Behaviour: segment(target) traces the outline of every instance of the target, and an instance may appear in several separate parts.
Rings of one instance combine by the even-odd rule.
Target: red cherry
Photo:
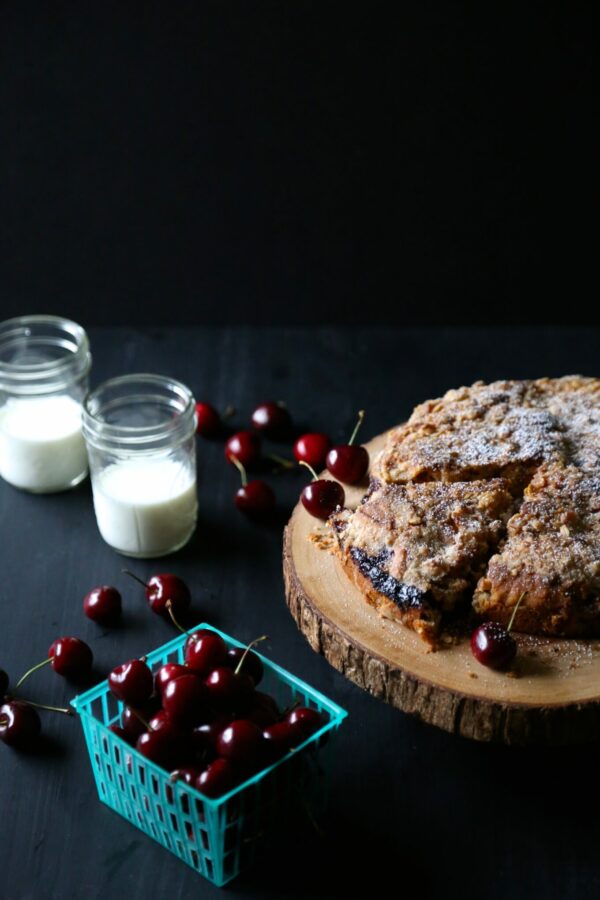
[[[193,633],[186,643],[185,656],[185,662],[190,669],[205,677],[214,669],[226,664],[227,658],[227,646],[221,637],[214,632],[204,629],[202,631]]]
[[[213,437],[219,434],[222,426],[221,419],[218,412],[210,403],[204,402],[196,402],[196,420],[197,418],[196,433],[204,437]]]
[[[0,738],[4,743],[17,749],[29,747],[38,736],[41,730],[41,724],[39,716],[34,708],[22,701],[13,700],[0,706]]]
[[[147,729],[144,723],[139,717],[134,710],[127,706],[122,709],[121,718],[121,728],[130,742],[134,743],[140,735]],[[144,719],[147,712],[144,708],[144,711],[140,711],[140,714]]]
[[[331,446],[331,442],[328,436],[322,433],[307,433],[298,438],[294,445],[294,455],[297,461],[306,463],[317,471],[323,469],[325,465],[326,456]]]
[[[192,733],[192,743],[195,751],[199,756],[204,757],[207,755],[212,756],[216,755],[216,745],[218,737],[227,725],[231,723],[231,718],[224,715],[221,715],[209,722],[196,727]]]
[[[219,708],[234,709],[250,696],[254,688],[254,683],[249,675],[240,672],[236,674],[231,668],[224,666],[215,669],[211,672],[205,682],[210,704]]]
[[[114,695],[128,705],[138,707],[150,698],[154,685],[152,674],[146,663],[139,659],[134,659],[114,668],[108,677],[109,687]]]
[[[326,467],[332,475],[347,484],[355,484],[361,481],[367,473],[370,461],[368,451],[360,445],[341,445],[332,448],[326,456]]]
[[[9,676],[4,670],[0,669],[0,701],[4,698],[9,686]]]
[[[287,716],[285,720],[296,733],[300,736],[302,741],[321,728],[324,723],[321,715],[317,710],[307,707],[298,707],[291,711]]]
[[[357,424],[347,445],[334,446],[328,453],[326,459],[326,467],[334,477],[345,483],[356,484],[364,478],[368,470],[369,464],[369,455],[367,449],[359,445],[354,445],[355,438],[364,418],[364,411],[360,411]]]
[[[473,655],[481,664],[494,669],[507,669],[514,659],[517,651],[517,644],[507,629],[497,622],[485,622],[474,630],[471,637],[471,648]]]
[[[286,407],[281,403],[271,401],[260,404],[256,407],[252,414],[252,424],[254,428],[269,438],[276,440],[282,439],[288,436],[291,430],[292,423],[290,415]]]
[[[229,648],[227,652],[227,664],[234,670],[238,667],[243,657],[243,662],[241,666],[240,672],[250,676],[255,686],[259,684],[263,677],[264,673],[263,663],[258,655],[252,651],[241,647],[234,646]]]
[[[242,485],[237,491],[235,495],[235,504],[237,508],[251,518],[260,519],[264,517],[275,508],[276,501],[275,494],[270,486],[264,480],[254,480]]]
[[[184,675],[188,675],[190,670],[186,666],[175,663],[167,663],[159,668],[154,677],[154,688],[157,695],[162,697],[162,693],[168,682]]]
[[[184,612],[189,607],[191,600],[190,590],[185,582],[177,576],[172,574],[157,574],[151,577],[147,583],[130,571],[124,570],[126,574],[144,586],[147,600],[152,611],[158,615],[164,615],[168,614],[167,604],[169,601],[174,614]]]
[[[273,761],[283,756],[291,749],[299,743],[297,730],[286,721],[273,723],[264,728],[263,733],[263,739],[265,743],[267,757]]]
[[[339,507],[344,505],[345,495],[343,488],[338,482],[327,479],[317,479],[305,486],[301,494],[301,501],[306,510],[314,517],[325,520]]]
[[[87,617],[101,625],[108,626],[116,624],[121,617],[122,609],[121,595],[118,590],[113,587],[104,585],[96,587],[86,594],[84,598],[83,605],[84,612]]]
[[[279,717],[271,709],[260,702],[258,702],[251,698],[249,705],[244,707],[243,714],[245,718],[255,723],[263,729],[269,727],[277,722]]]
[[[189,673],[169,681],[163,691],[163,709],[176,725],[187,726],[193,726],[199,724],[205,713],[207,691],[197,674]]]
[[[233,720],[222,732],[217,739],[217,751],[219,755],[247,768],[253,767],[260,759],[261,753],[264,749],[262,731],[255,723],[245,719]]]
[[[123,740],[131,746],[135,745],[137,737],[135,739],[130,736],[124,728],[115,723],[111,724],[108,729],[116,736]]]
[[[80,678],[88,674],[92,668],[93,660],[92,651],[86,643],[77,638],[71,637],[61,637],[53,642],[48,651],[48,658],[52,660],[51,665],[55,672],[68,678]]]
[[[182,742],[167,729],[160,729],[144,733],[137,739],[136,748],[142,755],[158,765],[170,771],[176,768],[181,758],[182,750]]]
[[[192,766],[187,766],[176,769],[170,773],[169,779],[172,783],[178,781],[190,786],[195,787],[197,780],[200,775],[200,769]],[[182,805],[186,806],[187,801],[187,797],[184,797]]]
[[[261,452],[261,440],[253,431],[241,431],[231,436],[227,441],[225,445],[225,455],[227,460],[233,464],[232,457],[235,457],[245,468],[251,468],[256,465],[260,458]]]
[[[236,772],[232,764],[228,759],[218,758],[209,764],[197,779],[196,785],[196,789],[210,798],[215,798],[229,792],[234,788],[238,780]]]

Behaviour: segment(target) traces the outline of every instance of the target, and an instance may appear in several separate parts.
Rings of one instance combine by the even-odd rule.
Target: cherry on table
[[[38,736],[41,730],[41,724],[39,716],[35,709],[24,701],[12,700],[0,705],[0,739],[8,745],[17,749],[23,749],[29,747]]]
[[[8,689],[10,683],[8,674],[2,669],[0,669],[0,700],[3,699]]]
[[[326,462],[327,469],[334,477],[347,484],[355,484],[361,481],[367,473],[369,465],[369,453],[363,446],[354,444],[355,438],[364,418],[364,411],[360,411],[356,426],[348,444],[335,446],[327,453]]]
[[[115,625],[121,617],[122,609],[122,600],[121,595],[116,588],[107,585],[103,585],[94,588],[85,595],[83,603],[83,609],[86,616],[100,625],[107,626]]]
[[[246,468],[251,468],[257,464],[260,459],[261,453],[261,441],[259,437],[255,432],[249,431],[240,431],[231,436],[226,442],[224,451],[226,459],[233,464],[233,456]]]
[[[139,659],[133,659],[113,669],[108,677],[109,686],[113,694],[129,706],[138,707],[149,699],[153,691],[154,683],[152,673],[143,660]]]
[[[241,477],[241,486],[237,491],[234,499],[236,507],[251,518],[259,519],[265,517],[275,506],[275,495],[272,489],[265,481],[258,479],[248,482],[246,468],[233,453],[229,459],[239,470]]]
[[[196,402],[196,433],[204,437],[214,437],[220,433],[222,426],[221,418],[214,406],[207,402]]]
[[[516,656],[517,650],[516,642],[510,633],[517,613],[526,592],[522,592],[515,605],[506,630],[500,623],[493,621],[485,622],[477,627],[472,633],[470,643],[472,653],[476,660],[487,667],[500,670],[508,668]]]
[[[343,487],[337,482],[330,479],[319,479],[316,473],[307,463],[301,462],[300,464],[308,468],[313,476],[313,481],[304,487],[301,493],[301,502],[309,514],[325,521],[339,507],[343,506],[345,501],[345,493]]]
[[[51,645],[47,654],[53,669],[56,673],[69,678],[80,678],[88,674],[91,670],[93,662],[93,655],[89,646],[80,639],[73,637],[62,637],[55,640]]]
[[[235,670],[240,666],[239,671],[250,676],[255,686],[259,684],[263,677],[264,673],[263,663],[257,654],[247,648],[234,646],[229,648],[227,652],[228,665]]]
[[[175,615],[188,609],[191,602],[191,593],[186,583],[176,575],[167,573],[158,574],[154,575],[146,582],[128,570],[123,570],[125,574],[137,581],[144,586],[147,600],[152,611],[158,615],[168,614],[169,609],[168,605],[170,600],[170,606]]]
[[[217,633],[204,629],[192,634],[186,643],[185,656],[185,662],[189,668],[205,677],[214,669],[227,664],[227,646],[221,637]]]
[[[252,424],[255,429],[269,438],[276,440],[284,439],[290,434],[292,425],[291,417],[287,408],[284,404],[280,402],[269,401],[260,404],[255,408],[252,414]]]
[[[210,798],[215,798],[229,792],[235,787],[238,780],[238,776],[236,771],[230,760],[223,758],[217,758],[207,766],[197,779],[196,785],[196,789]]]
[[[331,442],[328,436],[323,433],[308,433],[299,437],[294,444],[293,452],[297,461],[307,463],[312,469],[319,470],[325,467],[326,456],[331,447]]]
[[[479,663],[493,669],[504,669],[508,668],[516,656],[517,648],[516,642],[507,630],[500,623],[491,621],[480,625],[473,631],[470,642],[472,654]]]

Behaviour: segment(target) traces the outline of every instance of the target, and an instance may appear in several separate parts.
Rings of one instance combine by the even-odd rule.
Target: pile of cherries
[[[182,780],[213,799],[226,793],[255,773],[279,759],[303,742],[324,724],[321,714],[313,708],[299,706],[282,712],[270,695],[257,690],[263,676],[263,665],[259,656],[249,648],[229,647],[216,632],[206,629],[191,633],[186,641],[183,663],[166,663],[153,674],[143,658],[130,660],[114,669],[107,678],[111,691],[124,705],[119,722],[109,726],[114,734],[136,748],[145,757],[171,773],[171,780]]]
[[[314,479],[301,493],[301,501],[310,514],[321,519],[327,519],[346,500],[341,482],[352,485],[363,481],[369,466],[369,455],[367,449],[353,443],[365,414],[361,411],[350,441],[346,444],[334,446],[327,434],[314,432],[300,435],[294,442],[293,453],[296,461],[308,468]],[[225,458],[240,471],[242,483],[235,496],[235,503],[238,509],[254,519],[265,518],[275,508],[276,499],[272,487],[262,479],[248,480],[247,471],[255,469],[264,461],[262,439],[267,438],[278,442],[292,439],[293,425],[289,411],[283,403],[270,401],[258,404],[251,416],[251,429],[235,432],[225,441]],[[196,404],[197,433],[205,437],[214,438],[223,432],[223,421],[215,407],[205,401]],[[294,462],[269,453],[266,458],[274,461],[283,468],[292,468]],[[325,467],[336,480],[318,478],[316,471]]]

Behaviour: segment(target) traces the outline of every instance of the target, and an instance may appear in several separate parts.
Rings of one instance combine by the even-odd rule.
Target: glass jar
[[[83,328],[74,322],[56,316],[34,315],[11,319],[0,323],[0,475],[15,487],[35,493],[51,493],[74,487],[86,477],[88,468],[86,449],[81,430],[81,405],[88,388],[88,378],[91,362],[88,338]]]
[[[163,556],[174,552],[186,544],[194,532],[197,516],[195,440],[196,417],[194,397],[187,387],[174,380],[153,374],[124,375],[102,383],[84,399],[83,430],[88,452],[97,525],[103,538],[117,552],[130,557],[147,558]]]

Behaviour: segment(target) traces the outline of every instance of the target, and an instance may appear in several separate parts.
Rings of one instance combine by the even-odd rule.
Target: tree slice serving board
[[[347,578],[336,555],[325,546],[329,530],[298,503],[285,530],[283,560],[287,604],[297,624],[311,646],[354,683],[393,706],[453,733],[478,740],[518,744],[555,744],[582,743],[600,739],[600,640],[556,639],[515,634],[519,648],[513,675],[491,671],[475,662],[467,639],[432,653],[414,632],[401,624],[381,617],[364,599],[358,588]],[[354,508],[364,493],[366,485],[346,488],[346,504]],[[366,445],[372,457],[381,447],[386,435],[381,435]],[[320,542],[310,538],[320,534],[325,540]]]

